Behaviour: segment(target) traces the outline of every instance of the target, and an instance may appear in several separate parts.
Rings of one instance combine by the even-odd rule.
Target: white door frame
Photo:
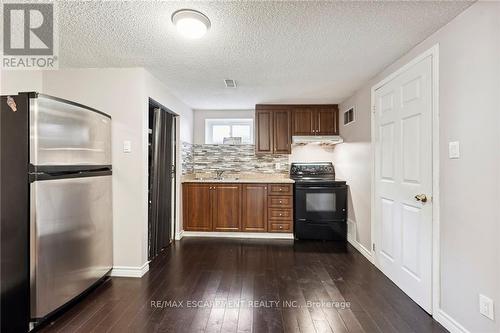
[[[422,60],[430,56],[432,60],[432,122],[432,157],[433,161],[432,170],[432,187],[433,191],[432,200],[433,204],[432,223],[432,305],[431,314],[437,315],[440,308],[440,236],[439,211],[440,207],[439,194],[439,45],[436,44],[395,71],[387,76],[371,88],[371,123],[372,165],[371,210],[371,252],[375,266],[380,269],[379,263],[374,248],[376,231],[375,204],[375,144],[376,144],[374,135],[375,131],[375,91],[401,74]]]

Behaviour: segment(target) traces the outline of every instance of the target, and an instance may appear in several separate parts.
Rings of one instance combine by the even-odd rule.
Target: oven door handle
[[[319,190],[330,189],[341,188],[338,186],[297,186],[296,189],[299,190]]]

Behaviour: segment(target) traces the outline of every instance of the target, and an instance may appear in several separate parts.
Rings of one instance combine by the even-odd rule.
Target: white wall
[[[0,92],[6,95],[10,94],[14,95],[19,92],[36,91],[40,91],[42,88],[42,84],[43,78],[42,71],[30,70],[26,70],[6,71],[2,70],[0,73]]]
[[[205,119],[221,119],[225,118],[240,119],[242,118],[247,119],[255,119],[255,110],[194,110],[194,139],[193,143],[198,144],[205,144]]]
[[[310,144],[303,146],[292,146],[292,153],[289,158],[290,162],[331,162],[335,165],[336,178],[346,180],[349,186],[348,207],[348,229],[350,240],[356,242],[355,245],[363,247],[369,254],[371,245],[370,230],[370,207],[371,203],[370,190],[370,184],[371,175],[370,171],[367,167],[371,162],[371,156],[369,130],[365,138],[359,138],[358,142],[345,132],[350,125],[345,126],[340,125],[340,135],[344,138],[345,142],[332,147],[315,144]],[[345,138],[346,134],[349,139]]]
[[[344,110],[353,105],[357,108],[357,122],[343,129],[341,133],[348,143],[341,146],[343,166],[337,165],[340,172],[352,172],[352,176],[362,175],[362,182],[355,183],[349,177],[352,193],[364,193],[356,198],[353,194],[354,218],[358,227],[358,240],[369,246],[370,218],[370,206],[366,202],[370,192],[370,177],[366,177],[371,172],[369,135],[371,87],[392,72],[435,44],[439,44],[439,56],[440,168],[441,278],[441,310],[471,332],[500,332],[500,280],[500,208],[500,44],[500,2],[477,2],[448,24],[371,80],[354,95],[343,103],[340,109]],[[479,314],[478,293],[485,294],[496,301],[496,323]],[[447,159],[448,141],[460,141],[462,157],[457,160]],[[347,170],[358,165],[356,171]]]
[[[148,138],[147,134],[148,118],[148,96],[179,114],[179,137],[188,142],[192,142],[192,110],[170,94],[160,82],[142,68],[123,69],[67,69],[54,71],[34,72],[20,71],[2,72],[2,94],[7,93],[13,94],[19,91],[35,90],[48,94],[75,101],[98,109],[112,115],[113,183],[114,266],[137,268],[143,266],[147,261],[147,236],[148,196],[147,192],[148,176]],[[129,140],[132,144],[132,153],[123,153],[123,140]]]
[[[346,125],[340,124],[340,135],[344,138],[344,143],[338,146],[336,153],[336,170],[343,175],[348,182],[349,186],[349,205],[348,210],[349,228],[349,232],[353,237],[354,241],[370,252],[371,246],[371,167],[372,160],[371,141],[370,98],[366,99],[366,94],[370,95],[372,87],[368,85],[357,92],[358,93],[345,101],[339,106],[340,115],[340,119],[343,119],[343,112],[354,106],[355,108],[355,122]]]

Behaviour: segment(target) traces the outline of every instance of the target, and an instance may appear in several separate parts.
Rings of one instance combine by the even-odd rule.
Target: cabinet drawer
[[[288,223],[270,222],[269,225],[268,231],[271,232],[291,232],[292,230],[292,223]]]
[[[269,207],[278,208],[292,208],[293,204],[293,197],[291,196],[279,196],[275,195],[277,196],[270,196],[268,200],[269,206]]]
[[[271,220],[277,220],[292,221],[293,217],[293,210],[291,209],[270,208],[269,208],[268,213],[268,219]]]
[[[268,189],[269,187],[268,194],[271,195],[277,195],[292,196],[293,194],[293,185],[291,184],[269,184]]]

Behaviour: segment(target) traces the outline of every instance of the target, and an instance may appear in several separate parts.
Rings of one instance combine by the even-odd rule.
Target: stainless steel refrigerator
[[[58,98],[37,93],[21,93],[14,96],[1,96],[1,134],[1,236],[2,331],[9,328],[11,318],[31,322],[30,327],[46,318],[107,275],[112,267],[112,177],[111,154],[111,117],[104,113],[86,106]]]

